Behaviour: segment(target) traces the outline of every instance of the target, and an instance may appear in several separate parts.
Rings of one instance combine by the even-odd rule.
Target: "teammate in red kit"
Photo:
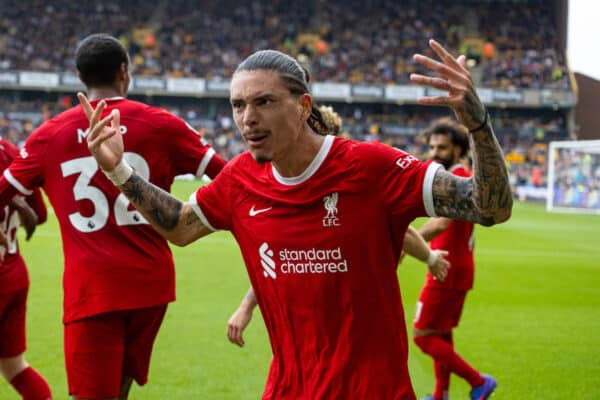
[[[173,259],[167,243],[129,203],[125,197],[99,170],[97,163],[87,148],[86,137],[89,124],[83,109],[79,104],[40,126],[28,139],[21,154],[5,172],[0,182],[0,201],[11,197],[17,191],[28,195],[35,187],[42,186],[52,204],[61,228],[65,263],[63,282],[64,290],[65,359],[70,393],[77,399],[126,399],[133,379],[141,386],[146,382],[152,346],[168,304],[175,300],[175,281]],[[168,112],[125,98],[130,81],[128,54],[116,38],[103,34],[95,34],[84,39],[77,48],[76,64],[80,78],[94,104],[101,100],[108,111],[119,108],[123,114],[119,133],[125,144],[124,156],[139,174],[165,190],[169,190],[175,175],[190,173],[215,177],[225,164],[188,124]]]
[[[480,373],[472,367],[455,352],[453,344],[452,331],[458,325],[467,291],[473,287],[474,265],[473,251],[474,247],[474,223],[439,217],[429,219],[419,230],[422,236],[431,243],[431,249],[445,249],[449,251],[448,259],[452,266],[446,279],[442,282],[428,274],[419,298],[414,324],[414,341],[420,349],[434,359],[434,370],[436,381],[434,393],[423,400],[448,400],[450,374],[454,373],[466,380],[472,387],[471,398],[475,400],[487,399],[496,388],[495,378]],[[468,129],[446,117],[433,122],[425,134],[433,161],[442,164],[446,170],[459,177],[468,178],[472,174],[460,163],[469,150]]]
[[[89,149],[108,176],[157,229],[174,244],[185,245],[218,229],[231,230],[238,243],[270,337],[273,357],[263,399],[415,399],[407,367],[407,338],[396,270],[406,228],[414,218],[425,215],[461,218],[491,226],[510,217],[512,202],[503,156],[461,56],[456,60],[434,40],[429,43],[442,62],[418,54],[414,60],[439,73],[439,78],[412,74],[411,81],[450,92],[445,96],[419,99],[422,104],[451,106],[460,121],[472,129],[475,179],[457,178],[433,162],[422,163],[409,154],[378,143],[361,143],[318,134],[324,124],[308,90],[308,77],[295,59],[271,49],[252,54],[237,67],[231,82],[231,102],[234,120],[250,150],[231,160],[213,182],[197,190],[185,204],[148,182],[124,161],[119,110],[102,119],[106,106],[102,101],[95,110],[83,95],[79,96],[90,121]]]
[[[4,377],[25,400],[52,400],[51,391],[45,379],[25,361],[24,353],[26,348],[26,304],[29,286],[29,279],[26,265],[19,251],[16,233],[17,228],[20,224],[24,225],[27,231],[27,240],[31,237],[36,225],[46,221],[47,213],[40,191],[36,190],[25,199],[19,195],[15,196],[11,202],[0,210],[0,237],[3,243],[0,247],[2,261],[0,265],[0,330],[0,371]],[[0,139],[0,170],[6,169],[19,152],[18,148],[4,139]]]

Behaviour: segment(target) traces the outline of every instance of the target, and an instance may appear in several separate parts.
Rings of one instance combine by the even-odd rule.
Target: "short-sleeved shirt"
[[[63,279],[64,295],[64,323],[109,311],[148,307],[173,301],[175,297],[175,285],[173,259],[165,239],[152,228],[102,172],[87,148],[86,137],[89,124],[82,108],[80,104],[44,123],[30,135],[19,155],[3,176],[23,194],[29,194],[35,187],[42,186],[52,204],[61,229],[65,266]],[[202,176],[206,171],[212,178],[225,164],[193,129],[182,120],[164,110],[118,97],[107,100],[104,116],[117,107],[120,111],[121,132],[124,142],[124,158],[135,168],[137,173],[163,189],[169,190],[175,176],[190,173]]]
[[[303,174],[293,178],[281,177],[270,163],[257,163],[247,151],[232,161],[211,184],[201,188],[190,197],[190,203],[204,224],[215,230],[231,230],[239,244],[271,341],[273,358],[263,399],[415,399],[407,367],[407,340],[404,316],[396,271],[404,233],[413,218],[433,213],[431,182],[439,165],[421,162],[411,155],[381,144],[356,142],[327,136],[318,154]]]
[[[443,249],[449,252],[447,259],[451,265],[446,278],[443,283],[433,279],[431,273],[427,273],[426,284],[427,287],[444,288],[455,290],[468,290],[473,287],[474,275],[474,258],[473,254],[475,238],[474,237],[474,223],[453,219],[447,228],[437,236],[431,240],[430,245],[431,249]],[[470,178],[471,174],[463,165],[457,164],[450,168],[450,172],[457,176]]]
[[[8,244],[8,248],[2,248],[4,255],[4,260],[0,265],[0,287],[3,292],[14,292],[28,287],[29,281],[25,263],[19,251],[17,239],[17,230],[20,225],[20,219],[17,211],[7,204],[4,208],[0,209],[0,227],[7,237]],[[11,143],[0,137],[0,170],[5,170],[10,164],[14,158],[18,155],[19,149]]]

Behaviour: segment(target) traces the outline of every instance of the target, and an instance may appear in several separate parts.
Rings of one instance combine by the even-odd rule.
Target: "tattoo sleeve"
[[[489,226],[506,221],[510,216],[512,208],[512,197],[506,168],[502,151],[489,123],[480,130],[469,135],[470,145],[472,150],[473,164],[473,176],[469,178],[461,178],[444,171],[437,171],[433,181],[433,193],[434,207],[437,215],[457,219],[465,220]]]
[[[172,231],[177,225],[179,221],[183,204],[182,202],[167,192],[145,180],[134,172],[129,180],[119,187],[122,191],[135,207],[139,211],[147,218],[152,225],[167,232]]]

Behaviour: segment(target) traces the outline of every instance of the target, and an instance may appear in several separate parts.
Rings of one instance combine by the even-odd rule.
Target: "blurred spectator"
[[[50,4],[37,0],[3,0],[0,4],[0,70],[73,71],[72,52],[77,41],[92,32],[108,32],[120,38],[131,54],[134,73],[139,75],[198,76],[209,78],[229,78],[237,64],[251,52],[266,48],[280,49],[306,61],[314,80],[357,83],[407,83],[409,73],[421,70],[411,56],[424,48],[423,44],[431,37],[437,38],[453,51],[462,50],[479,65],[482,84],[490,87],[547,88],[569,89],[569,82],[564,56],[559,50],[552,8],[541,0],[463,2],[410,0],[401,1],[389,0],[310,0],[306,2],[269,1],[206,0],[200,3],[189,0],[174,0],[157,2],[108,0],[100,3],[56,0]]]

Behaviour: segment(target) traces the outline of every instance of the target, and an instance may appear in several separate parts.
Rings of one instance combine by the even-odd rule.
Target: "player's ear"
[[[312,111],[312,98],[309,93],[305,93],[300,96],[299,102],[301,107],[301,116],[302,120],[307,121]]]
[[[128,72],[128,67],[126,63],[124,62],[122,62],[119,69],[119,74],[123,76],[127,74]]]

